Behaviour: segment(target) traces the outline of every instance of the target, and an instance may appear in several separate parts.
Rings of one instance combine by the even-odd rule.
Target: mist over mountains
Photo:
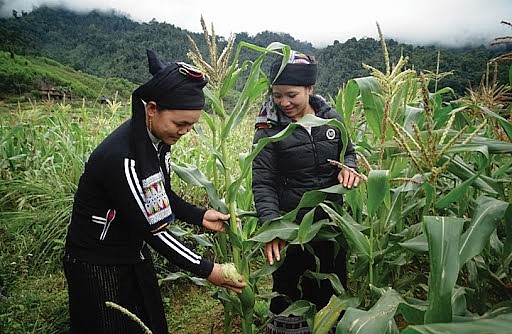
[[[318,0],[313,3],[303,6],[269,0],[261,0],[252,5],[242,5],[235,0],[197,1],[121,0],[106,1],[100,0],[0,0],[0,17],[7,18],[15,11],[20,15],[30,12],[42,6],[58,6],[78,14],[86,14],[94,10],[106,13],[116,13],[139,23],[148,23],[152,21],[172,24],[182,29],[197,33],[201,33],[200,17],[204,17],[206,23],[215,25],[216,35],[228,38],[231,33],[246,33],[253,36],[265,31],[288,34],[299,40],[309,43],[318,48],[322,48],[332,44],[336,41],[344,42],[352,38],[370,38],[379,39],[376,25],[378,21],[385,37],[403,43],[419,46],[437,45],[443,47],[474,47],[488,44],[494,38],[508,34],[510,30],[499,22],[509,20],[512,15],[512,2],[508,0],[469,1],[465,0],[431,0],[427,3],[407,0],[359,0],[355,2],[334,2],[327,0]]]
[[[158,22],[154,20],[147,23],[140,23],[114,12],[93,11],[81,14],[58,7],[46,7],[42,6],[30,12],[12,13],[9,18],[0,19],[0,49],[22,55],[26,54],[47,57],[78,70],[104,78],[113,77],[123,78],[135,83],[143,82],[148,78],[145,49],[156,50],[165,60],[187,60],[187,53],[190,47],[188,36],[192,37],[203,53],[207,56],[207,48],[203,34],[191,32],[171,24]],[[384,60],[380,40],[372,38],[351,38],[343,42],[335,41],[323,48],[315,48],[311,43],[298,40],[289,34],[264,31],[255,35],[240,32],[236,36],[236,44],[241,41],[264,47],[273,42],[279,42],[289,45],[294,49],[315,55],[319,61],[319,75],[317,85],[317,91],[326,95],[335,95],[340,87],[350,79],[369,75],[368,71],[362,67],[363,63],[379,68],[384,69]],[[439,68],[441,72],[454,72],[439,83],[438,88],[449,86],[461,96],[468,87],[478,87],[489,60],[506,51],[505,46],[498,48],[483,44],[476,47],[454,48],[444,48],[436,46],[416,46],[387,39],[386,42],[391,60],[396,62],[400,56],[408,56],[409,66],[418,71],[437,71],[438,51],[440,58]],[[498,75],[504,82],[508,82],[508,71],[505,63]],[[255,53],[249,50],[241,50],[241,59],[254,59]],[[218,37],[218,48],[220,52],[226,43],[225,38]]]

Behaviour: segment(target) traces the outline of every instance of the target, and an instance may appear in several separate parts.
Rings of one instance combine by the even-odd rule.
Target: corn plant
[[[436,323],[453,322],[449,327],[455,333],[460,321],[474,321],[477,328],[486,326],[499,332],[509,316],[499,317],[500,312],[511,313],[511,305],[506,305],[499,311],[486,308],[482,317],[467,310],[467,299],[472,291],[462,285],[466,277],[460,277],[466,266],[472,284],[478,285],[477,271],[490,269],[491,264],[483,261],[481,253],[492,252],[500,269],[493,282],[505,295],[510,294],[510,267],[512,236],[510,226],[512,211],[508,199],[510,195],[510,144],[485,137],[488,121],[474,125],[465,113],[470,106],[459,103],[442,104],[442,94],[451,93],[448,88],[430,94],[427,89],[429,74],[403,70],[407,61],[401,58],[393,70],[385,57],[387,65],[385,74],[367,65],[373,76],[353,79],[340,91],[334,103],[347,122],[347,130],[355,140],[362,167],[368,175],[368,182],[349,192],[338,186],[305,194],[299,207],[322,206],[342,233],[354,263],[352,275],[363,283],[355,289],[357,298],[350,298],[350,294],[340,289],[325,309],[316,312],[311,304],[304,301],[297,302],[283,313],[305,315],[314,333],[326,333],[335,322],[342,309],[347,309],[337,328],[337,333],[363,332],[368,333],[398,333],[395,317],[399,315],[411,324],[410,333],[421,333],[437,328]],[[281,222],[274,222],[252,239],[264,242],[276,236],[292,242],[305,242],[315,235],[327,235],[332,227],[327,221],[312,225],[307,214],[299,226],[289,223],[294,217],[281,217]],[[347,208],[322,203],[329,192],[344,194],[347,200]],[[481,106],[488,118],[497,120],[507,132],[511,125],[498,114]],[[409,268],[426,262],[428,277],[422,278],[421,266],[410,272]]]
[[[359,192],[367,192],[366,205],[361,201],[362,195],[356,191],[347,196],[356,221],[341,208],[336,212],[331,212],[332,220],[358,226],[357,242],[352,242],[361,265],[355,267],[358,278],[368,268],[368,281],[372,293],[380,299],[366,314],[373,316],[382,315],[378,310],[381,299],[393,300],[403,316],[412,324],[450,322],[460,316],[468,316],[465,303],[464,289],[455,285],[460,281],[459,273],[463,266],[477,259],[498,227],[498,222],[512,222],[507,192],[511,191],[509,182],[486,174],[503,175],[503,170],[492,159],[510,153],[511,144],[483,137],[485,121],[475,126],[462,115],[468,106],[442,105],[441,95],[449,90],[428,93],[425,75],[401,74],[397,67],[404,64],[400,59],[396,68],[382,73],[371,67],[373,77],[356,79],[337,97],[338,107],[347,119],[355,109],[356,94],[360,94],[361,109],[374,135],[363,134],[358,136],[363,159],[367,157],[374,164],[366,163],[365,168],[369,171],[367,189],[360,188]],[[400,268],[409,264],[416,254],[426,254],[429,260],[428,301],[421,302],[392,297],[377,288],[392,284],[403,289],[407,286],[389,274],[401,274]],[[349,309],[337,327],[344,332],[348,330],[382,333],[396,331],[393,319],[387,317],[379,328],[358,319],[357,326],[354,320],[361,311]],[[506,246],[511,244],[510,229],[506,223],[501,238]],[[500,116],[487,110],[486,116],[499,120],[506,130],[510,127]],[[500,255],[509,261],[511,251],[509,246],[500,249]],[[505,293],[506,275],[502,269],[500,282]],[[406,295],[413,294],[415,290],[406,290]],[[505,169],[510,163],[510,159],[505,159]],[[372,151],[374,147],[379,148],[378,154]],[[391,133],[383,129],[391,127]],[[402,101],[393,103],[397,97]],[[382,140],[370,142],[378,137]]]
[[[227,237],[217,236],[216,255],[224,261],[233,261],[240,272],[249,279],[249,287],[237,299],[222,289],[215,293],[225,307],[225,332],[230,332],[234,315],[241,315],[243,333],[252,333],[255,327],[251,324],[258,279],[276,269],[266,265],[252,273],[250,263],[259,252],[259,245],[278,237],[291,243],[305,245],[314,238],[338,238],[351,253],[355,295],[345,289],[335,277],[307,271],[306,276],[330,280],[337,293],[323,310],[317,310],[308,301],[297,301],[281,314],[305,315],[314,333],[326,333],[334,324],[339,333],[363,331],[370,333],[398,332],[395,316],[400,316],[412,325],[410,332],[427,330],[436,323],[466,320],[483,321],[466,309],[466,294],[470,291],[461,285],[460,273],[466,268],[471,274],[490,267],[488,263],[482,263],[480,254],[489,250],[487,239],[496,240],[490,251],[500,258],[500,271],[496,278],[503,288],[507,286],[512,241],[510,227],[499,222],[511,220],[510,205],[506,200],[510,195],[509,171],[510,159],[502,158],[511,152],[511,144],[486,138],[487,121],[474,125],[466,112],[471,107],[460,102],[445,104],[443,94],[453,94],[449,87],[430,94],[428,88],[430,80],[438,81],[451,73],[417,73],[406,68],[407,58],[402,58],[392,67],[381,35],[386,67],[385,73],[364,64],[373,76],[350,80],[333,102],[347,124],[336,124],[344,135],[354,139],[364,173],[368,174],[368,180],[357,189],[349,191],[340,186],[306,193],[296,209],[275,221],[258,227],[250,206],[249,177],[250,162],[266,143],[283,139],[298,125],[317,126],[329,121],[306,117],[273,137],[262,140],[248,153],[238,154],[238,169],[232,167],[226,144],[234,128],[241,123],[247,112],[268,88],[268,81],[260,76],[260,66],[265,54],[278,49],[286,56],[289,47],[276,43],[266,48],[240,43],[231,66],[225,67],[226,50],[209,65],[195,47],[194,63],[215,78],[206,92],[211,102],[211,112],[203,114],[208,132],[197,126],[196,131],[211,154],[207,169],[212,173],[210,179],[195,166],[177,163],[172,167],[186,182],[204,188],[212,205],[219,210],[231,213]],[[321,206],[332,218],[312,224],[312,212],[305,215],[300,225],[293,223],[298,209]],[[250,65],[247,80],[230,113],[223,102],[236,82]],[[262,53],[254,62],[245,62],[238,68],[237,60],[241,47],[247,47]],[[346,208],[324,203],[327,194],[333,192],[346,196]],[[509,133],[510,125],[498,114],[481,105],[487,116],[497,121]],[[497,317],[497,311],[487,309],[484,318],[497,328],[502,320]],[[216,46],[214,37],[208,44],[213,55]],[[347,310],[342,320],[335,324],[343,309]],[[210,37],[202,21],[205,38]]]
[[[228,66],[233,49],[234,36],[229,37],[227,45],[221,55],[217,57],[216,37],[212,26],[212,37],[201,19],[204,34],[210,53],[210,63],[206,62],[192,39],[193,50],[189,52],[189,56],[197,67],[204,71],[211,81],[204,91],[210,102],[210,113],[203,112],[202,117],[207,126],[207,132],[200,126],[196,126],[195,130],[210,153],[210,157],[207,167],[210,171],[211,179],[196,166],[190,164],[178,163],[173,164],[173,171],[188,183],[204,188],[213,207],[231,215],[226,235],[217,235],[215,251],[219,259],[224,262],[233,262],[240,273],[246,278],[248,285],[236,298],[224,289],[218,289],[215,294],[224,306],[224,328],[226,333],[231,333],[233,318],[238,315],[242,321],[242,332],[247,333],[254,333],[254,308],[256,301],[258,279],[265,277],[273,270],[265,266],[256,272],[251,272],[251,260],[260,254],[259,249],[262,245],[249,239],[257,227],[257,219],[252,212],[252,194],[250,190],[250,168],[252,159],[262,147],[249,153],[240,153],[234,168],[231,160],[233,156],[228,149],[228,143],[234,130],[244,120],[246,113],[259,103],[269,87],[268,79],[261,76],[261,65],[266,54],[284,46],[278,45],[265,48],[242,42],[238,45],[230,65]],[[234,85],[247,70],[247,78],[241,92],[237,96],[231,111],[226,108],[225,101],[233,91]],[[260,56],[252,62],[246,60],[239,66],[238,61],[242,47],[260,52]],[[247,140],[251,142],[252,136],[247,136]],[[285,50],[290,51],[288,46]]]

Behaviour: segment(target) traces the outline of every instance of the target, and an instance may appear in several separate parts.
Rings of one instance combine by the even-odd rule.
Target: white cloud
[[[135,21],[146,22],[155,19],[160,22],[165,22],[193,32],[201,32],[200,17],[202,15],[209,29],[213,25],[217,35],[228,37],[231,33],[246,32],[253,35],[266,30],[287,33],[299,40],[310,42],[316,47],[321,47],[331,44],[335,40],[342,42],[353,37],[358,39],[364,37],[378,38],[376,23],[378,22],[385,37],[414,44],[425,44],[438,43],[450,46],[471,43],[478,44],[489,41],[496,37],[512,35],[510,27],[503,25],[501,21],[512,21],[512,0],[432,0],[427,2],[414,0],[359,0],[355,2],[318,0],[306,4],[271,0],[262,0],[249,3],[232,0],[177,0],[171,1],[143,0],[4,0],[0,2],[0,16],[12,16],[12,10],[27,11],[43,4],[60,5],[83,12],[93,9],[114,9],[125,14]]]

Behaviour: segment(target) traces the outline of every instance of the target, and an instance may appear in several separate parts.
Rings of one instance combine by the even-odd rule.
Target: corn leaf
[[[378,82],[375,77],[365,77],[353,79],[358,85],[361,95],[361,100],[364,106],[365,113],[365,117],[373,133],[376,138],[380,138],[381,134],[381,120],[383,119],[384,109],[382,99],[378,95],[380,92],[380,87]]]
[[[349,307],[357,307],[360,303],[358,299],[354,297],[344,296],[336,296],[332,295],[329,302],[324,308],[317,312],[314,318],[314,324],[312,330],[313,334],[327,334],[332,327],[335,326],[338,321],[341,311],[345,310]]]
[[[463,227],[464,219],[453,217],[425,216],[423,221],[424,223],[424,232],[428,240],[430,268],[428,298],[429,304],[425,316],[425,323],[452,322],[452,306],[451,302],[452,294],[458,276],[459,268],[459,245],[460,235]]]
[[[389,333],[389,329],[394,327],[394,316],[399,305],[404,301],[400,294],[393,289],[389,289],[384,293],[370,310],[366,311],[349,307],[345,313],[341,321],[338,323],[336,333],[355,333],[376,334]]]
[[[374,215],[382,203],[383,201],[388,209],[390,206],[390,199],[389,174],[389,170],[371,170],[368,176],[368,198],[367,205],[368,213],[370,216]]]
[[[488,243],[490,235],[495,231],[498,222],[504,218],[508,208],[509,208],[511,204],[500,200],[484,196],[482,196],[477,199],[477,207],[470,225],[461,237],[459,254],[460,260],[460,267],[475,256],[479,254]]]
[[[455,156],[448,167],[448,172],[452,173],[462,180],[465,180],[470,178],[476,174],[471,167],[458,156]],[[476,188],[484,191],[490,194],[499,194],[503,192],[500,185],[493,179],[489,177],[484,175],[479,175],[481,176],[475,179],[472,185]],[[441,159],[441,163],[446,162],[446,159]]]
[[[456,203],[463,197],[466,192],[471,186],[475,179],[479,177],[480,173],[476,173],[470,178],[461,183],[462,184],[457,185],[445,195],[438,199],[435,203],[435,207],[439,209],[449,207],[447,206],[452,203]]]
[[[324,204],[319,204],[330,217],[341,229],[345,238],[351,247],[356,250],[365,255],[369,260],[370,256],[370,243],[366,235],[360,232],[360,229],[356,228],[357,223],[354,221],[350,215],[346,214],[341,215],[328,206]]]
[[[271,241],[277,238],[284,240],[292,240],[297,237],[298,229],[298,224],[293,223],[282,220],[274,220],[264,223],[258,230],[256,234],[249,240],[259,242],[266,243]]]
[[[333,273],[325,273],[315,272],[308,270],[304,273],[304,277],[308,277],[313,278],[319,280],[323,280],[327,279],[330,283],[334,289],[336,293],[336,295],[345,295],[346,291],[341,282],[338,275]],[[359,304],[355,305],[356,306]]]
[[[218,198],[216,189],[213,183],[207,179],[207,178],[196,166],[188,164],[177,164],[171,161],[171,166],[173,171],[182,179],[187,183],[193,186],[203,187],[206,191],[213,207],[217,210],[224,213],[229,212],[225,204],[222,200]]]
[[[420,253],[423,252],[428,252],[428,244],[426,236],[422,232],[422,234],[403,242],[399,242],[399,245],[405,248],[414,252]]]
[[[418,325],[408,326],[401,334],[427,334],[450,333],[479,334],[485,333],[500,334],[509,334],[511,331],[512,317],[512,313],[497,315],[495,318],[489,319],[482,319],[453,323],[440,323],[424,325]]]

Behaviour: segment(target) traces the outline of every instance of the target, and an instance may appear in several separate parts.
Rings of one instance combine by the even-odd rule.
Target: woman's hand
[[[285,246],[285,241],[278,238],[276,238],[270,242],[266,243],[265,250],[265,255],[270,265],[274,265],[274,257],[276,261],[280,261],[280,252]]]
[[[225,233],[225,229],[224,222],[229,220],[230,219],[230,215],[228,214],[224,214],[220,212],[213,209],[208,209],[205,213],[203,217],[202,226],[209,230],[216,232],[220,232]]]
[[[241,293],[243,288],[248,284],[244,282],[244,278],[241,274],[236,280],[229,279],[231,278],[225,276],[223,272],[222,268],[225,264],[214,263],[213,270],[207,278],[209,282],[215,285],[220,286],[227,288],[236,293]]]
[[[338,180],[340,184],[349,189],[357,187],[360,181],[360,177],[355,173],[351,170],[346,168],[342,168],[338,174]]]

